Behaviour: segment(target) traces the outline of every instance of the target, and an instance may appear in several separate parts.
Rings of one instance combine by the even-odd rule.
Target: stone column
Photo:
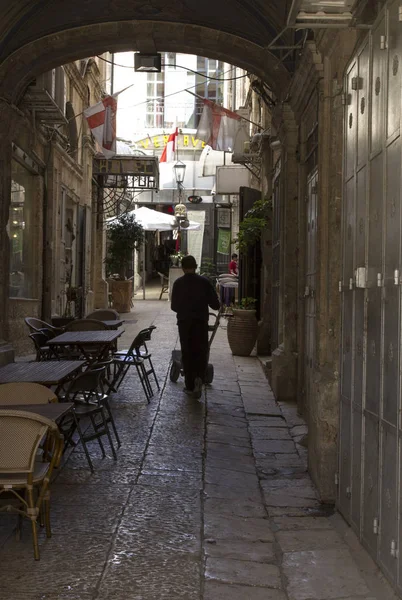
[[[274,120],[282,146],[282,163],[281,170],[282,192],[281,196],[282,210],[281,241],[281,282],[280,293],[281,297],[280,334],[281,344],[272,352],[272,386],[277,400],[295,400],[297,393],[297,280],[298,198],[298,163],[297,156],[298,128],[289,104],[283,103],[280,113],[275,115]]]
[[[257,353],[261,356],[267,356],[271,354],[272,307],[272,208],[267,218],[267,225],[261,236],[262,273],[261,274],[261,317],[257,342]],[[270,198],[272,194],[272,152],[269,144],[270,140],[268,137],[263,139],[261,185],[264,198]]]
[[[9,261],[10,243],[7,228],[11,198],[11,173],[12,141],[9,134],[14,131],[15,123],[15,114],[12,108],[0,100],[0,279],[1,283],[0,288],[0,365],[10,362],[14,359],[14,353],[11,345],[7,342],[8,338],[9,283]]]
[[[93,206],[95,210],[93,229],[93,242],[92,247],[93,267],[94,279],[93,277],[94,305],[95,309],[108,307],[108,285],[105,276],[105,264],[104,264],[106,248],[106,236],[104,227],[103,202],[102,197],[103,189],[97,186],[93,186]]]

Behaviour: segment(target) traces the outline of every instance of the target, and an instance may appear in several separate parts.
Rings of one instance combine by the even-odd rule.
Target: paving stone
[[[291,440],[287,441],[281,440],[259,440],[253,439],[252,442],[256,455],[262,457],[266,454],[274,453],[275,454],[288,453],[293,454],[295,451],[295,443]]]
[[[282,591],[265,588],[248,586],[226,585],[222,583],[218,583],[213,581],[206,581],[204,591],[204,596],[203,600],[286,600],[286,597]]]
[[[208,460],[214,460],[215,458],[224,459],[236,459],[237,456],[252,456],[253,454],[250,446],[243,445],[229,444],[225,444],[214,442],[207,442],[206,447],[207,456]]]
[[[276,427],[289,428],[283,416],[280,414],[277,416],[272,416],[272,417],[261,415],[254,415],[250,414],[248,417],[249,424],[253,426],[255,425],[259,427]]]
[[[264,505],[255,501],[251,502],[246,500],[243,501],[239,500],[234,500],[214,498],[206,498],[204,502],[204,509],[205,515],[214,515],[212,514],[246,517],[256,517],[265,518],[267,515]]]
[[[310,517],[305,516],[301,517],[276,517],[271,520],[276,530],[289,531],[310,530],[332,529],[332,525],[328,519],[324,517]]]
[[[306,530],[302,531],[281,531],[277,532],[276,537],[281,549],[284,553],[289,552],[295,552],[307,550],[314,550],[336,548],[342,548],[346,549],[346,545],[337,533],[333,530]]]
[[[254,458],[251,456],[243,456],[237,457],[235,461],[228,459],[214,459],[214,465],[217,469],[221,469],[234,471],[239,472],[255,474],[256,470]]]
[[[245,560],[249,561],[267,563],[275,562],[276,556],[275,558],[274,544],[265,542],[244,542],[246,541],[239,542],[232,540],[228,541],[224,540],[209,540],[205,540],[204,549],[206,556],[217,557],[223,557],[229,559]]]
[[[240,438],[244,438],[249,440],[250,435],[247,429],[233,426],[223,425],[209,424],[207,428],[207,434],[209,439],[216,437],[219,442],[220,437],[229,438],[227,437]]]
[[[251,489],[242,487],[238,488],[234,488],[211,484],[206,484],[204,488],[204,493],[207,498],[212,498],[233,500],[237,500],[241,502],[254,502],[256,497],[260,495],[260,491],[258,487]]]
[[[262,586],[278,589],[282,589],[279,567],[268,564],[262,564],[249,561],[243,561],[231,559],[211,558],[207,558],[205,576],[207,580],[211,579],[229,583],[249,585]]]
[[[232,487],[244,487],[249,488],[258,486],[258,477],[254,474],[248,474],[231,470],[226,470],[211,468],[207,468],[205,474],[205,482],[218,485]]]
[[[211,515],[205,515],[204,522],[204,535],[208,538],[218,540],[236,540],[270,542],[274,542],[274,537],[268,520],[266,519],[220,516],[213,514]]]
[[[289,431],[285,428],[269,427],[271,428],[263,427],[257,427],[250,425],[250,433],[253,440],[285,440],[292,441]]]
[[[370,593],[358,570],[348,550],[342,549],[323,549],[315,551],[296,552],[284,554],[282,566],[284,573],[288,580],[287,592],[290,600],[328,600],[358,596],[369,597]]]

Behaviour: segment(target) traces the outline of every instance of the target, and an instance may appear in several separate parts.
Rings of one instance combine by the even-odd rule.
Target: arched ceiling
[[[105,51],[139,50],[144,51],[170,51],[185,52],[217,58],[242,67],[262,77],[279,97],[284,92],[289,81],[289,71],[276,55],[265,48],[285,26],[291,0],[68,0],[0,0],[0,94],[16,102],[31,79],[37,74],[57,65]],[[290,42],[288,38],[278,43]]]

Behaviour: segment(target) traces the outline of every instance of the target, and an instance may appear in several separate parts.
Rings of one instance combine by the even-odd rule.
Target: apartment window
[[[146,122],[146,127],[151,128],[163,128],[164,124],[164,73],[147,73],[147,99]]]
[[[196,94],[219,104],[223,104],[223,81],[219,81],[218,79],[223,77],[223,69],[224,63],[220,61],[215,60],[202,57],[197,57],[197,72],[200,73],[196,75]],[[203,108],[203,101],[196,99],[195,116],[195,127],[197,127]],[[215,79],[208,79],[209,76]]]
[[[12,164],[11,199],[9,230],[10,241],[9,292],[11,297],[35,298],[36,265],[36,252],[34,235],[35,211],[34,203],[35,191],[35,176],[13,159]]]

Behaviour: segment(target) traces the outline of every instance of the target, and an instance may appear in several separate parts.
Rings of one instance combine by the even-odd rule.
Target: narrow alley
[[[143,325],[156,324],[151,347],[162,391],[147,404],[143,401],[136,375],[132,372],[112,401],[121,440],[117,463],[109,456],[102,460],[96,441],[90,445],[96,473],[91,474],[80,445],[66,456],[51,488],[52,539],[40,534],[41,561],[34,561],[28,523],[19,542],[12,531],[16,517],[0,515],[0,600],[317,600],[392,600],[395,596],[353,534],[332,506],[321,505],[306,470],[306,448],[298,443],[307,430],[292,404],[276,404],[258,357],[233,357],[228,348],[224,320],[212,348],[211,358],[216,376],[199,403],[183,394],[183,380],[171,384],[168,376],[171,351],[177,343],[175,319],[168,302],[136,301],[132,314],[125,315],[125,333],[118,345],[123,349]]]

